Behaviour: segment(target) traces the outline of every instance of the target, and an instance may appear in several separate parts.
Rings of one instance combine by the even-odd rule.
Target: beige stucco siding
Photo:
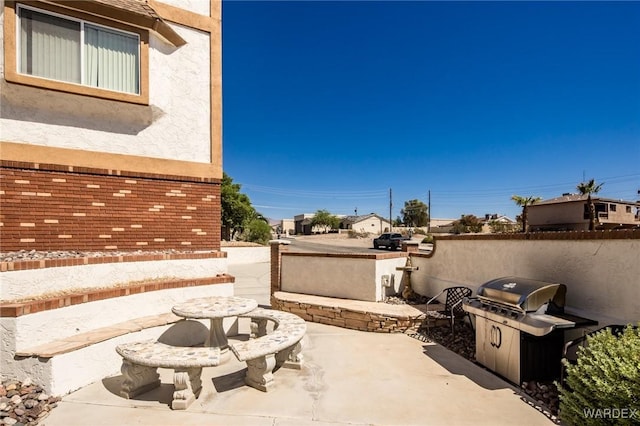
[[[584,202],[572,202],[572,203],[541,205],[529,208],[527,212],[528,224],[532,227],[553,224],[571,224],[582,223],[588,225],[588,219],[584,219]]]
[[[378,218],[372,217],[353,224],[352,230],[360,232],[367,232],[375,234],[381,233],[384,229],[389,227],[389,223],[386,221],[382,221]]]

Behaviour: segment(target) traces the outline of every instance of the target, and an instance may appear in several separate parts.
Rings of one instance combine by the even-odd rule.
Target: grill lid
[[[527,312],[536,311],[546,303],[553,306],[553,308],[562,311],[565,305],[566,285],[558,283],[552,283],[525,278],[510,276],[492,280],[487,282],[478,288],[477,294],[478,298],[486,301],[500,303]]]

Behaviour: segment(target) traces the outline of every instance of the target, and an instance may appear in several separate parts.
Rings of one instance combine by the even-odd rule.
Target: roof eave
[[[44,3],[56,4],[55,5],[77,10],[113,20],[137,27],[151,30],[159,35],[177,48],[187,43],[186,41],[167,24],[149,5],[145,3],[145,7],[151,13],[143,14],[139,13],[133,10],[98,1],[79,0],[69,1],[48,0]]]

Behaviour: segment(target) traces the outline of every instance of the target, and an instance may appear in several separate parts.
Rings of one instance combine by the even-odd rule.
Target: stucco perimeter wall
[[[359,254],[322,254],[290,253],[283,252],[282,256],[281,275],[281,290],[287,292],[368,301],[380,301],[387,295],[397,293],[401,285],[402,271],[396,271],[397,267],[405,266],[406,260],[406,254],[379,255]],[[383,275],[389,275],[392,287],[382,287],[382,279]]]
[[[269,247],[223,247],[220,251],[226,252],[227,256],[228,264],[239,264],[262,263],[270,262],[270,251]]]
[[[571,234],[554,233],[545,238],[541,236],[534,239],[495,239],[466,237],[458,238],[450,237],[437,239],[435,252],[431,255],[412,254],[412,264],[420,269],[412,274],[412,287],[420,294],[432,296],[444,288],[453,285],[464,285],[474,289],[474,295],[479,286],[493,278],[511,275],[567,284],[566,309],[600,321],[600,326],[617,323],[637,323],[640,319],[640,304],[638,300],[640,285],[640,234],[636,232],[615,235],[616,230],[609,233],[596,231],[589,239],[587,233],[575,233],[575,239],[566,238]],[[625,235],[629,238],[614,238]]]

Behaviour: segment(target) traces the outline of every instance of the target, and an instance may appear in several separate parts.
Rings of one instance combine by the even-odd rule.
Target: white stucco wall
[[[270,262],[270,247],[224,247],[220,250],[227,253],[227,260],[228,264],[242,264],[259,263]]]
[[[19,271],[9,271],[0,273],[1,287],[0,300],[4,301],[20,299],[55,292],[67,291],[71,289],[108,287],[117,284],[124,284],[137,281],[150,280],[162,278],[182,278],[186,279],[210,277],[227,273],[227,258],[213,258],[211,259],[192,259],[111,263],[66,267],[47,268]]]
[[[640,239],[612,239],[597,240],[438,240],[433,258],[413,257],[411,262],[420,269],[412,274],[412,283],[414,290],[421,294],[431,296],[448,286],[463,285],[476,289],[485,282],[497,277],[512,275],[567,284],[566,309],[597,320],[603,325],[640,321],[640,305],[637,294],[640,288]]]
[[[395,267],[404,266],[407,259],[401,255],[390,259],[372,259],[354,256],[333,257],[319,256],[288,256],[283,253],[281,271],[281,290],[288,292],[369,301],[380,301],[385,296],[399,291],[402,279],[402,271],[397,271]],[[392,275],[393,288],[382,289],[382,275]]]
[[[6,319],[6,321],[14,320],[16,325],[14,338],[15,350],[25,350],[32,347],[85,332],[146,316],[170,313],[173,306],[186,300],[194,298],[216,296],[232,296],[234,291],[234,283],[225,283],[154,291],[69,306]],[[56,324],[50,328],[48,324]]]
[[[151,124],[139,121],[125,122],[126,116],[113,120],[113,111],[107,111],[117,107],[118,103],[110,101],[88,103],[86,108],[77,104],[84,98],[34,89],[24,90],[22,94],[28,94],[38,99],[26,104],[16,94],[11,102],[3,102],[4,113],[0,119],[3,140],[13,142],[55,147],[207,163],[211,162],[210,101],[210,39],[208,33],[171,24],[174,29],[188,43],[178,49],[170,45],[151,32],[150,38],[149,59],[149,95]],[[59,111],[74,111],[61,117]],[[16,117],[29,116],[28,123]],[[0,58],[0,67],[4,67],[4,54]],[[208,16],[208,2],[201,2],[206,4]]]

